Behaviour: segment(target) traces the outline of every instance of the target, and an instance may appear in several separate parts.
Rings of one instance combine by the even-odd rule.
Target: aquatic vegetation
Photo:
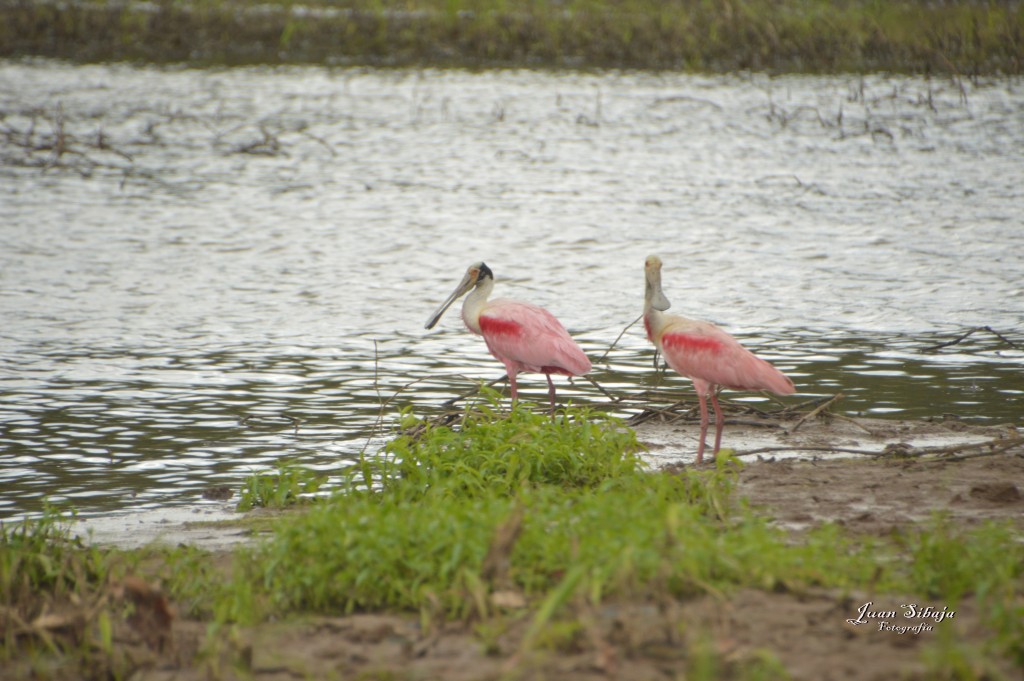
[[[353,0],[341,8],[330,2],[306,4],[300,10],[288,2],[269,2],[249,12],[222,0],[194,0],[157,5],[10,3],[0,7],[0,56],[49,56],[87,60],[185,61],[214,64],[283,63],[485,66],[659,68],[722,71],[740,69],[806,72],[876,70],[970,75],[982,73],[1021,73],[1024,8],[1014,3],[944,3],[801,0],[745,0],[733,2],[631,0],[624,2],[577,0],[561,3],[478,0]]]
[[[327,479],[326,475],[316,473],[302,466],[286,462],[279,462],[275,472],[255,473],[246,479],[241,490],[241,497],[236,509],[240,511],[247,511],[256,507],[281,508],[307,501],[316,493]]]

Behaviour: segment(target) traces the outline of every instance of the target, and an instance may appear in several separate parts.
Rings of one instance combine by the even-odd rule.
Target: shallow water
[[[909,78],[712,76],[658,74],[424,71],[308,68],[200,70],[5,62],[0,71],[0,518],[37,513],[46,497],[89,514],[191,503],[210,485],[239,487],[246,474],[291,459],[325,470],[381,444],[378,422],[410,403],[423,412],[503,370],[451,310],[433,332],[422,325],[473,261],[485,260],[497,274],[497,295],[526,299],[552,309],[596,360],[640,312],[644,256],[659,253],[673,312],[715,320],[793,377],[801,399],[844,392],[844,412],[910,418],[952,413],[976,422],[1022,422],[1024,339],[1024,93],[1016,81],[973,84]],[[593,374],[606,389],[623,394],[687,381],[655,376],[642,330],[634,325]],[[581,401],[605,400],[588,382],[558,379],[559,395]],[[946,348],[927,349],[986,324],[1017,345],[982,331]],[[544,400],[544,379],[525,376],[524,393]]]

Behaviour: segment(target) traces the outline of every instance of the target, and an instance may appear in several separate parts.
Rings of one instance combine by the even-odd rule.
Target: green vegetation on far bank
[[[159,2],[54,2],[50,0],[1,0],[0,5],[0,57],[42,56],[82,61],[180,62],[198,64],[327,64],[675,69],[705,71],[752,70],[778,72],[869,72],[938,73],[955,75],[1020,74],[1024,65],[1024,3],[904,0],[566,0],[562,2],[473,0],[321,0],[300,3],[289,0],[252,3],[235,0],[163,0]]]
[[[141,658],[117,648],[126,628],[142,631],[159,646],[167,605],[148,585],[160,582],[179,615],[209,623],[204,655],[230,653],[238,629],[310,614],[335,615],[357,612],[416,612],[426,630],[450,621],[475,622],[481,646],[515,623],[526,623],[520,650],[575,646],[593,610],[608,602],[630,600],[666,606],[704,596],[725,600],[740,588],[770,593],[831,592],[839,602],[853,594],[908,596],[958,609],[968,602],[989,634],[979,649],[952,648],[939,636],[924,651],[934,670],[955,663],[967,670],[956,678],[988,678],[994,659],[1024,666],[1024,545],[1010,525],[988,524],[967,530],[942,519],[886,537],[856,536],[831,523],[798,535],[774,526],[735,497],[735,484],[741,464],[723,452],[715,467],[669,473],[644,469],[634,433],[615,419],[581,409],[567,409],[552,419],[522,405],[505,414],[494,393],[476,405],[459,428],[429,425],[406,414],[406,432],[390,442],[380,456],[349,467],[347,490],[280,515],[268,539],[236,551],[225,568],[205,552],[185,547],[124,552],[86,547],[71,539],[55,514],[0,532],[0,611],[2,619],[0,667],[19,659],[14,678],[28,678],[57,659],[89,678],[128,678]],[[731,678],[786,678],[776,660],[745,661]],[[687,669],[726,662],[696,655]],[[282,476],[281,483],[290,490],[292,476]]]

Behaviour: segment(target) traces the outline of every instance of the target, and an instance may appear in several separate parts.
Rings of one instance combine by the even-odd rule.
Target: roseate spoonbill
[[[662,289],[661,280],[662,261],[656,256],[649,256],[645,263],[645,288],[644,321],[648,338],[662,354],[670,367],[683,376],[692,380],[699,399],[701,424],[697,463],[702,463],[709,417],[705,398],[710,395],[716,418],[716,436],[713,454],[718,455],[724,422],[717,396],[717,387],[755,391],[767,390],[780,395],[789,395],[796,391],[791,380],[766,361],[757,357],[726,332],[710,322],[694,320],[662,313],[671,306]]]
[[[505,299],[487,300],[494,286],[494,276],[489,267],[481,261],[470,266],[461,282],[447,299],[429,318],[424,327],[431,329],[455,300],[473,288],[462,307],[462,318],[468,329],[478,335],[482,335],[491,354],[505,365],[509,380],[513,402],[517,400],[516,374],[523,372],[543,373],[547,377],[552,414],[554,410],[555,388],[550,374],[580,376],[590,371],[591,363],[560,322],[547,310],[528,303]]]

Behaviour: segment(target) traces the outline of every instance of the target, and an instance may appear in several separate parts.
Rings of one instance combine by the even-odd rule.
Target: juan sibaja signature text
[[[940,609],[930,606],[920,606],[916,604],[901,604],[902,613],[895,610],[871,610],[873,602],[865,602],[858,610],[856,618],[846,619],[849,624],[856,625],[878,623],[878,631],[889,631],[900,634],[910,633],[919,634],[923,631],[933,631],[931,622],[940,623],[955,616],[956,612],[945,606]],[[918,620],[915,624],[907,620]],[[902,623],[899,618],[902,614]]]

